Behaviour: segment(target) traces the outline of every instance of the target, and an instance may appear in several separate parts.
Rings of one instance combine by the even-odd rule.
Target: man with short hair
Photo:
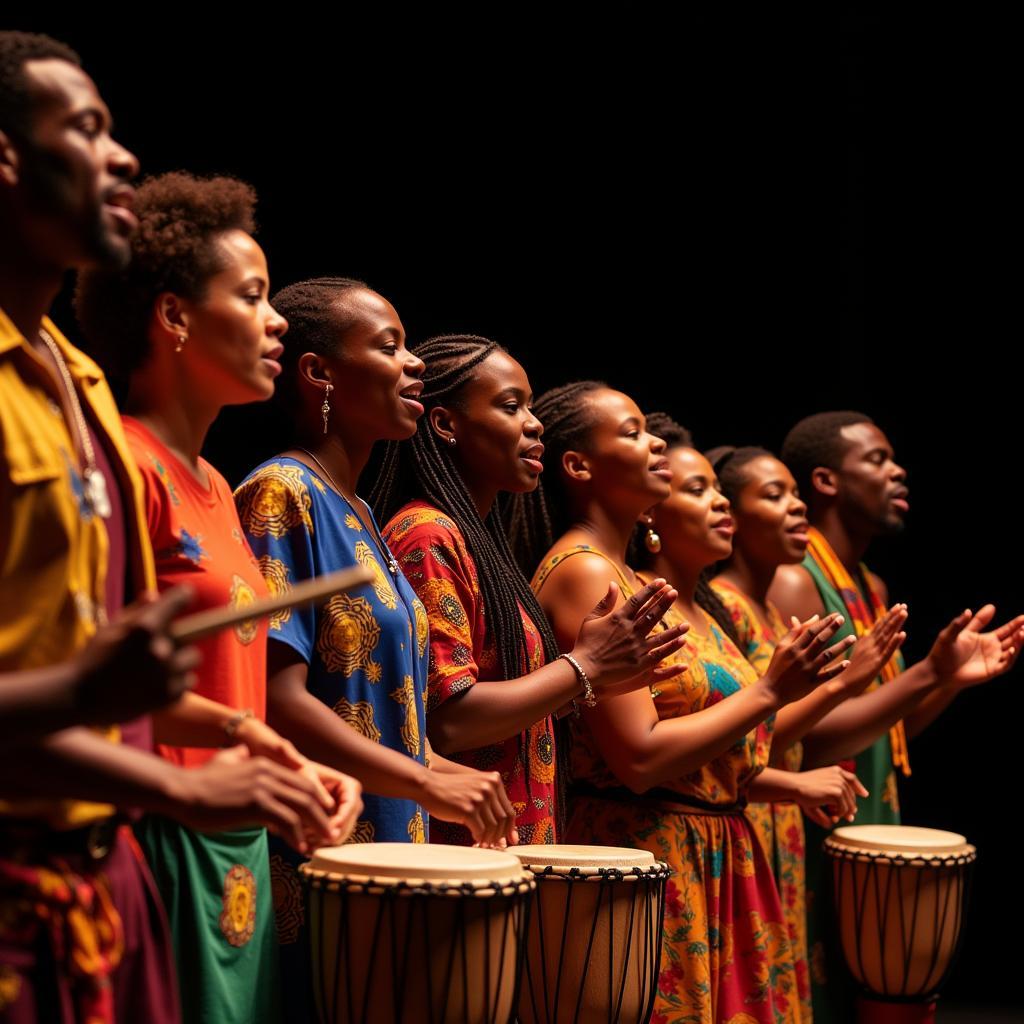
[[[167,702],[181,692],[195,652],[175,651],[165,628],[188,594],[154,599],[153,563],[141,500],[142,484],[128,453],[115,403],[98,366],[66,340],[46,315],[68,269],[127,260],[134,220],[130,180],[138,170],[135,157],[111,137],[111,115],[72,50],[46,36],[0,31],[0,420],[0,669],[16,688],[18,713],[46,717],[46,702],[87,690],[81,721],[110,723]],[[112,806],[160,811],[200,829],[266,825],[301,843],[303,826],[323,835],[326,821],[311,782],[285,768],[232,752],[195,771],[179,769],[150,754],[149,722],[145,717],[101,733],[76,726],[0,754],[0,793],[19,796],[0,803],[0,1022],[178,1021],[177,991],[163,911],[129,827]],[[35,680],[46,693],[35,706],[26,690]]]
[[[768,596],[786,618],[840,612],[847,621],[835,636],[864,636],[885,613],[889,599],[886,584],[863,564],[864,555],[874,538],[902,531],[909,506],[905,469],[897,463],[889,439],[869,417],[853,410],[820,413],[801,420],[787,435],[781,453],[808,507],[810,542],[803,564],[779,567]],[[990,604],[973,613],[965,610],[940,632],[927,656],[907,669],[898,651],[866,693],[843,703],[816,725],[803,740],[805,769],[855,758],[855,772],[870,794],[858,803],[857,824],[899,824],[899,808],[896,769],[910,774],[907,741],[933,721],[963,689],[985,682],[1011,668],[1024,642],[1024,615],[985,633],[996,612]],[[854,1004],[841,985],[846,973],[837,955],[826,962],[822,936],[829,934],[826,915],[829,902],[821,843],[824,833],[808,821],[807,868],[809,948],[816,1024],[852,1018]]]

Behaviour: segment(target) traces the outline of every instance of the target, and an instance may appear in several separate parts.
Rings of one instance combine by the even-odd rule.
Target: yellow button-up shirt
[[[62,406],[67,400],[56,387],[51,371],[0,309],[0,672],[45,666],[69,659],[93,636],[104,617],[108,538],[105,522],[97,516],[83,516],[73,484],[78,459]],[[102,438],[123,495],[130,594],[155,588],[154,564],[144,517],[142,482],[129,453],[113,397],[98,365],[69,343],[47,317],[42,323],[61,351],[90,425]],[[47,819],[56,827],[75,827],[113,812],[109,806],[73,801],[0,801],[0,814]]]

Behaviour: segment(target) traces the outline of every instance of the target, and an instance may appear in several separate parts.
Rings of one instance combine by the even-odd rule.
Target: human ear
[[[586,458],[582,453],[574,451],[566,451],[562,457],[562,467],[569,479],[583,481],[589,481],[592,477],[591,470]]]
[[[837,494],[838,487],[835,472],[829,468],[823,467],[818,467],[813,470],[811,478],[812,487],[821,493],[828,496],[833,497]]]
[[[441,443],[446,445],[450,445],[456,442],[455,426],[450,411],[440,406],[431,409],[428,416],[430,427]]]

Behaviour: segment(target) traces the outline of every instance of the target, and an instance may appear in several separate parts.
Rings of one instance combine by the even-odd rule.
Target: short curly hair
[[[256,195],[251,185],[231,177],[200,178],[184,172],[171,172],[148,178],[139,187],[134,208],[140,224],[132,239],[130,264],[123,270],[89,269],[79,273],[74,300],[76,314],[89,348],[114,381],[122,385],[148,360],[151,351],[147,330],[155,298],[166,291],[194,301],[202,299],[208,280],[224,266],[217,238],[232,229],[254,234]]]
[[[784,439],[781,451],[781,459],[790,470],[805,501],[810,504],[815,495],[812,480],[814,469],[821,467],[838,470],[849,444],[841,436],[842,428],[861,423],[873,424],[871,417],[860,412],[847,410],[818,413],[804,418],[791,429]]]
[[[64,43],[42,34],[3,30],[0,34],[0,130],[18,135],[23,138],[30,134],[32,125],[33,101],[24,72],[25,63],[33,60],[60,59],[80,68],[81,61],[77,53]]]

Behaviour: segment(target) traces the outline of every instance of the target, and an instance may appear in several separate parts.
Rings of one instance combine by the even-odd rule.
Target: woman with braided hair
[[[275,400],[281,423],[291,425],[293,447],[255,467],[234,494],[242,524],[270,590],[279,592],[300,581],[361,563],[374,573],[373,583],[334,597],[321,607],[296,610],[272,618],[269,625],[267,708],[270,723],[330,766],[357,776],[364,786],[364,810],[352,834],[355,842],[426,842],[431,817],[459,822],[477,842],[496,846],[515,839],[513,814],[497,774],[472,771],[436,756],[427,767],[424,702],[427,666],[427,615],[382,539],[369,508],[356,493],[356,482],[376,442],[408,437],[423,411],[419,399],[423,362],[406,349],[404,327],[393,304],[358,280],[328,277],[298,282],[277,293],[272,302],[290,324]],[[289,1021],[304,1024],[315,1017],[298,859],[279,843],[271,847],[271,867]]]
[[[761,679],[730,640],[731,623],[702,576],[705,569],[728,554],[732,542],[728,508],[705,461],[684,465],[649,428],[633,399],[598,382],[578,382],[546,393],[535,406],[547,425],[548,451],[554,466],[542,493],[515,501],[508,517],[520,556],[538,566],[533,585],[560,641],[576,629],[587,604],[614,579],[626,595],[645,581],[627,565],[627,551],[638,519],[650,508],[675,510],[665,521],[678,543],[664,545],[686,556],[658,562],[658,571],[671,570],[678,597],[664,623],[691,622],[684,649],[673,658],[675,674],[654,686],[622,695],[585,712],[572,737],[572,794],[567,841],[638,846],[667,861],[676,871],[667,894],[662,967],[655,1021],[797,1022],[795,974],[779,900],[770,867],[741,809],[767,765],[772,713],[835,672],[824,667],[839,651],[826,648],[836,627],[834,615],[802,626],[786,637]]]
[[[608,614],[618,597],[609,586],[565,644],[563,656],[527,582],[515,565],[495,504],[499,493],[534,490],[543,469],[542,425],[531,412],[532,394],[524,368],[496,343],[477,336],[457,335],[434,338],[415,349],[426,365],[420,399],[427,411],[411,439],[389,446],[372,498],[378,516],[389,519],[384,535],[427,610],[430,627],[430,667],[428,687],[428,733],[435,748],[465,764],[498,770],[513,805],[521,843],[551,843],[557,841],[556,751],[551,714],[580,698],[597,701],[661,677],[657,663],[678,648],[681,629],[646,637],[676,596],[660,579],[642,590],[617,613]],[[435,825],[431,838],[457,843],[469,842],[466,831]]]

